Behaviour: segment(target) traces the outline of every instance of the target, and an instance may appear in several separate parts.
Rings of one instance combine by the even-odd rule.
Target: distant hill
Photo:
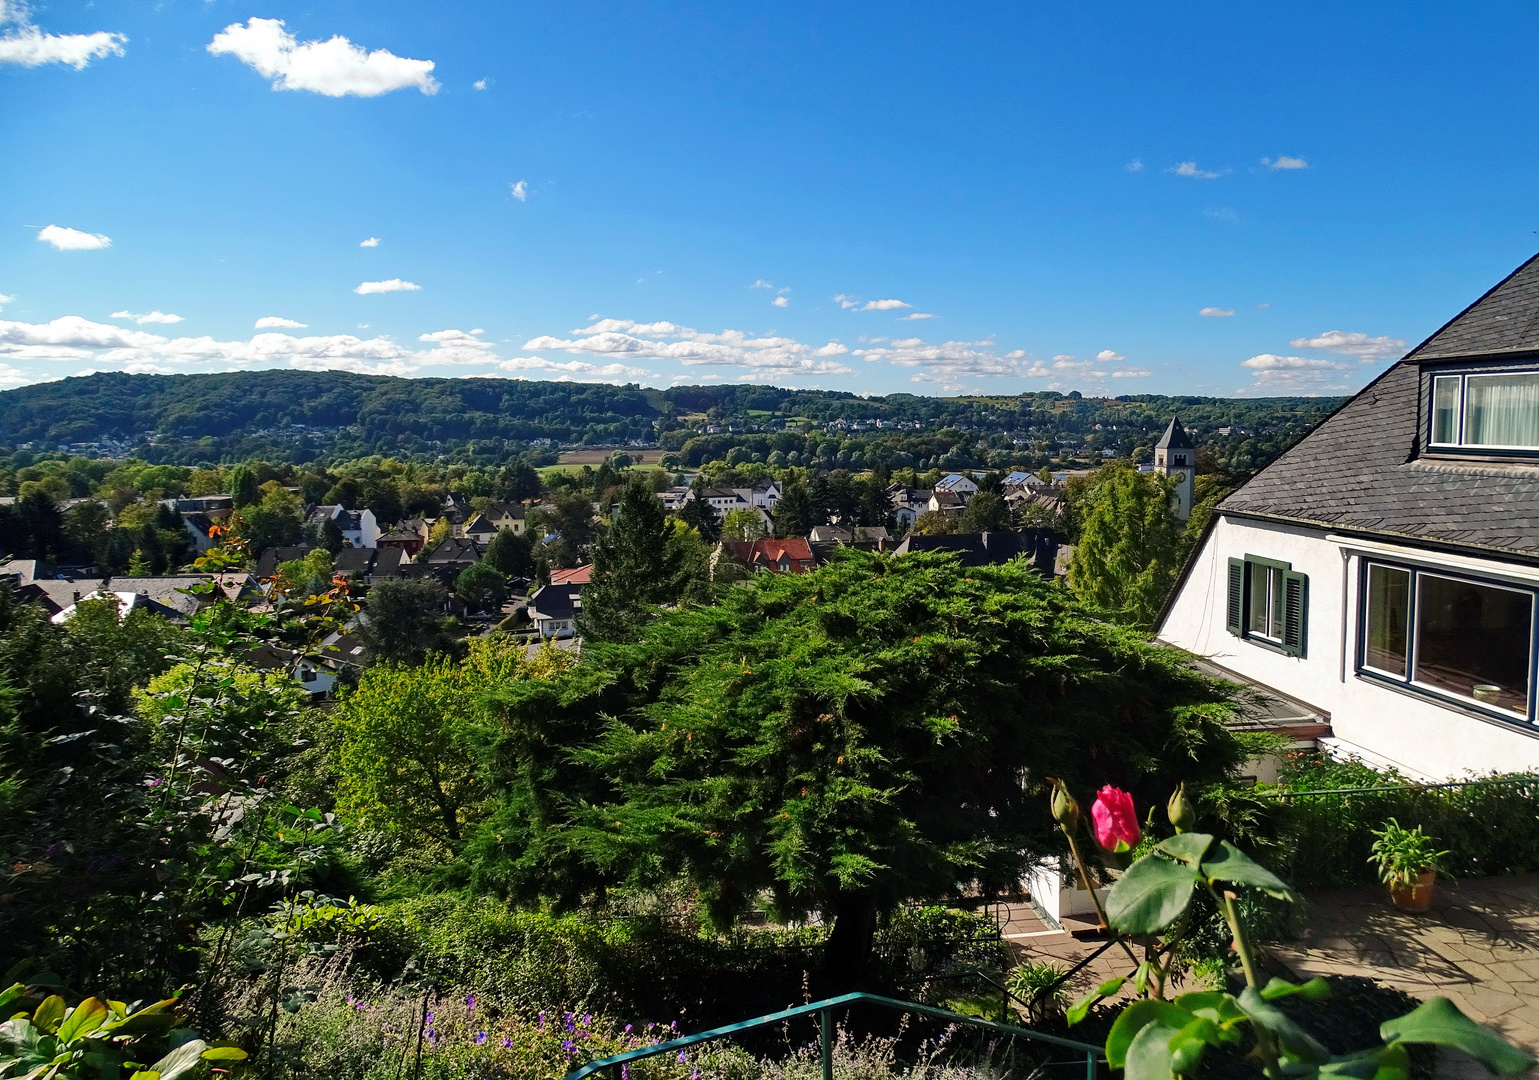
[[[1339,405],[1341,398],[1228,399],[1139,395],[1113,399],[1087,399],[1050,392],[1005,396],[937,398],[898,394],[870,398],[842,392],[793,390],[768,386],[689,386],[658,390],[641,387],[485,378],[399,378],[334,372],[260,371],[168,376],[101,373],[0,392],[0,445],[50,451],[68,447],[87,453],[130,448],[155,460],[186,462],[264,454],[277,458],[335,455],[444,453],[473,445],[475,457],[521,451],[536,439],[562,444],[622,444],[631,440],[683,442],[682,421],[705,418],[739,432],[773,430],[789,422],[881,421],[911,429],[950,429],[987,434],[1028,431],[1064,435],[1117,428],[1132,433],[1163,426],[1174,413],[1208,431],[1227,425],[1290,442]]]

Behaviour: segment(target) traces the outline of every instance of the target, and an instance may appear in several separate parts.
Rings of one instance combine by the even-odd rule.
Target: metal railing
[[[833,1054],[835,1038],[834,1012],[862,1002],[897,1010],[911,1012],[956,1024],[977,1027],[1073,1050],[1084,1055],[1086,1080],[1097,1080],[1097,1064],[1106,1060],[1103,1049],[1098,1046],[998,1021],[989,1020],[934,1007],[872,994],[856,992],[757,1017],[738,1023],[684,1036],[591,1062],[567,1074],[564,1080],[581,1080],[607,1069],[614,1080],[620,1080],[622,1068],[632,1062],[665,1054],[676,1054],[686,1048],[798,1017],[816,1014],[819,1020],[821,1060],[823,1080],[833,1080]]]
[[[1266,799],[1280,799],[1392,792],[1402,793],[1451,789],[1490,785],[1533,786],[1539,785],[1539,778],[1528,773],[1505,777],[1491,777],[1474,780],[1432,783],[1407,783],[1377,786],[1328,789],[1314,789],[1258,792],[1255,797]]]

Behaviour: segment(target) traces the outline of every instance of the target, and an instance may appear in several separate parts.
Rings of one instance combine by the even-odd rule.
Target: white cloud
[[[543,335],[529,340],[522,348],[532,351],[553,351],[602,356],[622,356],[629,359],[672,360],[688,366],[719,366],[743,368],[755,373],[759,378],[789,378],[852,373],[851,368],[826,358],[848,353],[850,349],[834,340],[818,348],[784,337],[751,337],[741,331],[703,332],[666,321],[644,324],[622,319],[604,319],[585,329],[573,331],[572,340]]]
[[[55,225],[49,225],[40,230],[36,239],[50,244],[59,250],[96,250],[106,248],[112,244],[110,238],[101,234],[93,234]]]
[[[1360,332],[1346,332],[1332,330],[1316,336],[1296,338],[1289,341],[1290,347],[1299,348],[1318,349],[1339,354],[1357,356],[1364,363],[1397,358],[1404,353],[1406,340],[1385,336],[1372,337]]]
[[[333,97],[351,95],[371,97],[412,86],[429,95],[436,93],[440,86],[432,76],[434,62],[400,57],[380,48],[370,53],[339,34],[325,41],[309,41],[302,43],[284,29],[284,20],[252,18],[244,26],[235,22],[216,35],[206,49],[214,55],[232,55],[272,81],[273,90],[303,90]]]
[[[628,381],[652,375],[643,369],[622,364],[558,363],[529,357],[504,360],[496,355],[495,346],[480,337],[485,331],[449,329],[424,334],[418,339],[429,347],[414,349],[383,336],[367,339],[347,334],[299,337],[281,333],[257,333],[247,341],[220,341],[209,337],[173,338],[68,316],[41,325],[0,320],[0,361],[87,362],[90,371],[106,370],[149,373],[266,368],[285,365],[304,370],[341,370],[359,373],[407,376],[435,367],[492,367],[500,371],[549,371],[553,377],[582,381]],[[0,387],[43,380],[0,362]]]
[[[899,317],[898,321],[910,321],[930,319],[937,317],[933,314],[929,313],[914,312],[904,316]]]
[[[763,279],[758,279],[749,287],[756,289],[770,289],[775,287],[771,283]]]
[[[1124,167],[1125,171],[1132,173],[1142,172],[1145,167],[1140,158],[1135,158],[1127,163]]]
[[[840,304],[841,308],[848,309],[858,307],[859,301],[845,294],[838,294],[833,299]]]
[[[519,357],[499,362],[497,366],[500,371],[528,371],[546,373],[556,376],[556,381],[602,381],[624,378],[631,380],[643,378],[655,378],[656,374],[645,369],[614,363],[600,366],[581,361],[561,362],[529,357]],[[676,376],[674,382],[686,380],[688,376]],[[712,379],[720,376],[705,376]]]
[[[358,244],[362,248],[374,248],[379,246],[381,242],[380,238],[371,236]]]
[[[158,310],[140,314],[132,313],[125,310],[113,313],[110,317],[116,319],[130,319],[141,325],[146,324],[173,324],[184,321],[184,317],[174,314],[163,313]]]
[[[893,299],[867,301],[859,310],[866,311],[876,310],[881,311],[908,308],[912,306],[902,301]]]
[[[919,338],[895,340],[883,348],[855,350],[854,354],[869,362],[886,362],[896,366],[922,369],[911,378],[916,382],[934,383],[951,392],[959,391],[968,385],[968,380],[987,378],[1017,378],[1034,374],[1025,367],[1026,352],[1018,350],[1002,355],[992,350],[991,343],[951,341],[933,345],[924,344]]]
[[[528,189],[526,181],[521,180],[512,184],[510,190],[511,196],[521,202],[527,201]]]
[[[0,294],[0,308],[7,304],[14,302],[16,298],[13,296],[9,296],[4,294]]]
[[[1189,178],[1209,180],[1221,177],[1224,173],[1201,169],[1194,161],[1184,161],[1173,167],[1169,171],[1177,175]]]
[[[1266,302],[1258,303],[1256,306],[1258,310],[1264,310],[1269,308],[1270,304]]]
[[[260,317],[254,324],[254,329],[301,328],[306,328],[308,324],[276,316]]]
[[[422,287],[414,283],[397,278],[380,281],[363,282],[353,290],[357,294],[364,295],[403,291],[419,291]]]
[[[488,85],[488,80],[483,78],[475,81],[472,85],[474,90],[481,91],[487,90]]]
[[[771,302],[772,305],[777,307],[784,308],[788,306],[789,301],[787,297],[783,295],[774,298]]]
[[[0,387],[11,388],[51,380],[23,372],[7,364],[0,363]]]
[[[1134,378],[1149,377],[1153,375],[1152,369],[1144,367],[1133,367],[1125,369],[1111,371],[1111,377],[1116,378]]]
[[[1352,370],[1350,364],[1315,358],[1261,354],[1241,362],[1241,366],[1251,369],[1255,383],[1248,389],[1276,393],[1312,395],[1322,393],[1347,391],[1349,387],[1340,372]],[[1244,394],[1246,389],[1237,392]]]
[[[1110,349],[1106,349],[1099,352],[1095,359],[1097,363],[1106,364],[1119,364],[1127,358],[1117,353]]]
[[[1308,164],[1305,159],[1283,155],[1274,159],[1262,158],[1260,162],[1274,170],[1298,170],[1308,168]]]
[[[31,68],[49,63],[67,64],[80,71],[93,60],[111,55],[123,55],[127,37],[121,33],[100,31],[86,34],[45,34],[31,22],[30,8],[20,0],[0,0],[0,26],[12,26],[0,38],[0,64],[11,63]]]
[[[1220,318],[1232,317],[1235,311],[1231,309],[1224,309],[1217,307],[1210,306],[1199,309],[1198,316]]]

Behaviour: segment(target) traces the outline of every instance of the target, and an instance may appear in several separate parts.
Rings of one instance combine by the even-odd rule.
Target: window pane
[[[1410,572],[1382,566],[1370,566],[1368,573],[1368,592],[1364,662],[1367,666],[1399,676],[1406,675],[1406,658]]]
[[[1459,388],[1459,378],[1455,376],[1444,376],[1433,379],[1433,426],[1432,443],[1453,444],[1457,442],[1457,423]]]
[[[1247,568],[1249,572],[1250,591],[1249,614],[1249,632],[1264,636],[1269,636],[1268,616],[1270,611],[1269,580],[1268,567],[1250,563]]]
[[[1285,598],[1284,585],[1284,573],[1281,569],[1273,568],[1268,570],[1270,595],[1272,603],[1269,630],[1269,636],[1280,639],[1282,635],[1281,628],[1283,622]]]
[[[1533,374],[1474,376],[1468,377],[1465,428],[1465,443],[1469,445],[1539,447],[1539,373]]]
[[[1416,681],[1468,698],[1526,715],[1528,694],[1532,600],[1530,594],[1470,583],[1423,573],[1418,582],[1416,666]]]

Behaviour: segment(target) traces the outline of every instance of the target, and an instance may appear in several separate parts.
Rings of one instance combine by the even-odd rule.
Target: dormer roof
[[[1535,255],[1503,279],[1404,357],[1421,361],[1532,352],[1539,351],[1539,255]]]

